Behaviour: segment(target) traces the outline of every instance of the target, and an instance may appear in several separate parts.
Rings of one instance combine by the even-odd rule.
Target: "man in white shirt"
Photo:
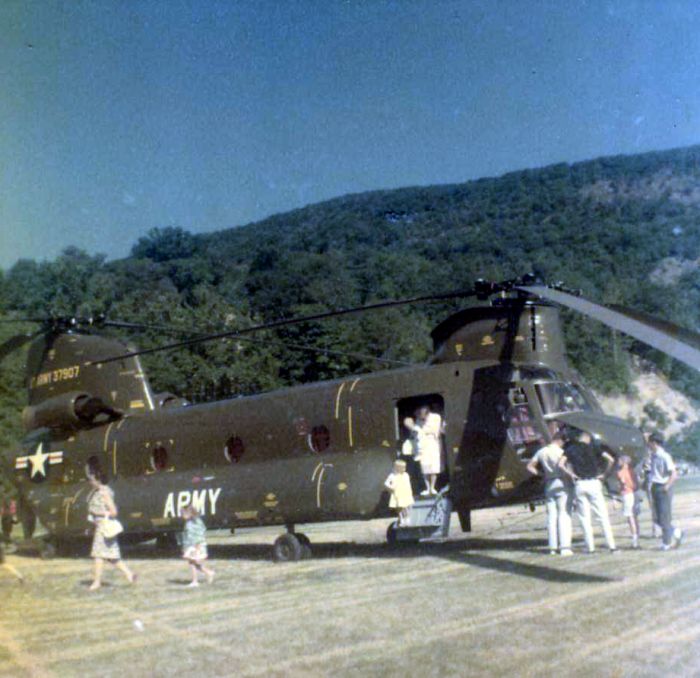
[[[555,433],[551,442],[538,450],[527,465],[527,470],[534,475],[540,475],[540,469],[545,479],[545,494],[547,514],[548,539],[550,554],[555,555],[558,547],[561,556],[572,556],[571,539],[572,528],[571,519],[573,500],[573,489],[571,483],[565,477],[559,466],[559,462],[563,454],[563,447],[564,441],[561,434]]]
[[[653,502],[658,524],[661,526],[663,543],[661,547],[662,550],[669,550],[673,545],[680,546],[683,538],[683,531],[673,527],[671,514],[672,500],[672,486],[678,477],[675,465],[671,456],[663,447],[663,437],[657,432],[653,432],[648,439],[648,445],[651,452],[649,477],[651,488],[651,497]]]

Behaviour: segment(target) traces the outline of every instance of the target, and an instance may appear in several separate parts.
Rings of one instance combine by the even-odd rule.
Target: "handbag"
[[[123,526],[120,521],[114,518],[105,518],[101,526],[102,532],[104,537],[108,539],[112,539],[116,537],[123,532]]]
[[[401,456],[414,456],[415,452],[415,446],[414,442],[412,438],[408,438],[402,443]]]

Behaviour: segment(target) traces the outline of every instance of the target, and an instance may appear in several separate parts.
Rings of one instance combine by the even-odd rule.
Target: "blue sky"
[[[0,267],[8,268],[19,258],[52,259],[68,244],[113,257],[126,256],[134,242],[151,228],[177,225],[195,232],[219,230],[343,194],[383,188],[459,182],[521,168],[700,143],[700,3],[694,1],[587,1],[270,0],[111,0],[3,0],[0,9]]]

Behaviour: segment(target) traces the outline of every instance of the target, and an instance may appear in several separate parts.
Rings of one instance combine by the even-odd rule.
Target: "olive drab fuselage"
[[[409,433],[401,421],[425,403],[441,414],[444,423],[442,484],[447,485],[454,508],[464,516],[472,509],[538,499],[542,484],[526,472],[526,463],[537,448],[550,439],[549,421],[556,418],[588,428],[609,450],[637,455],[642,451],[641,434],[627,423],[605,415],[566,362],[557,309],[545,303],[510,303],[468,310],[450,317],[433,331],[436,353],[430,364],[293,387],[260,395],[192,406],[173,396],[152,394],[137,357],[102,365],[98,360],[125,352],[123,343],[95,335],[65,333],[29,352],[30,405],[24,417],[31,431],[22,449],[6,455],[23,499],[52,534],[65,538],[82,535],[87,527],[88,469],[100,468],[109,476],[126,532],[138,538],[181,529],[180,509],[193,502],[211,529],[390,517],[384,482]],[[552,413],[547,384],[574,384],[585,401],[585,412]]]

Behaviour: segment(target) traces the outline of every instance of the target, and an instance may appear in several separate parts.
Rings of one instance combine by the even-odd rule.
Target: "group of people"
[[[88,476],[92,491],[88,501],[88,519],[94,526],[91,556],[94,562],[93,580],[89,587],[91,591],[101,588],[105,560],[123,573],[128,582],[135,585],[138,576],[122,561],[118,538],[120,527],[114,528],[118,513],[112,489],[108,486],[105,474],[98,470]],[[208,557],[206,541],[206,527],[198,511],[192,504],[182,509],[181,514],[184,521],[184,527],[181,536],[182,555],[190,567],[191,577],[189,587],[199,587],[199,574],[203,574],[209,584],[214,580],[215,572],[204,564]]]
[[[528,463],[527,470],[534,475],[544,476],[549,550],[552,555],[572,556],[572,514],[575,508],[582,529],[587,552],[592,553],[596,550],[591,517],[596,518],[602,529],[607,548],[613,553],[618,552],[603,491],[603,482],[614,470],[619,484],[623,515],[628,521],[633,548],[639,548],[639,514],[642,494],[646,494],[651,506],[653,524],[660,526],[662,534],[661,550],[668,550],[682,543],[683,531],[673,526],[671,513],[672,487],[677,478],[677,473],[672,457],[663,448],[663,438],[657,431],[647,437],[648,455],[641,465],[635,469],[629,456],[622,456],[615,460],[612,455],[595,445],[587,432],[570,430],[566,435],[556,430],[549,444],[539,449]]]
[[[443,420],[439,413],[431,411],[429,406],[425,405],[418,408],[414,417],[406,417],[403,423],[409,434],[402,447],[402,455],[411,458],[420,464],[425,489],[420,492],[421,496],[433,496],[437,494],[436,482],[442,470],[442,456],[441,437],[444,430]],[[410,525],[410,507],[415,503],[410,475],[407,470],[407,462],[401,458],[394,462],[393,470],[386,479],[385,486],[390,493],[389,506],[397,511],[399,527]]]
[[[603,492],[603,481],[614,469],[619,483],[623,514],[629,525],[633,548],[639,548],[639,513],[642,494],[646,494],[651,507],[654,528],[660,527],[662,538],[661,550],[668,550],[681,544],[684,532],[672,525],[672,487],[678,476],[672,457],[664,449],[662,436],[655,432],[647,437],[648,456],[638,468],[633,467],[631,459],[625,456],[616,459],[593,443],[589,432],[570,430],[565,434],[555,429],[551,442],[538,450],[527,465],[527,470],[534,475],[544,476],[549,551],[553,555],[572,556],[572,515],[575,510],[580,522],[587,551],[592,554],[595,550],[592,516],[600,523],[608,549],[614,553],[617,549]],[[88,502],[88,519],[94,526],[91,554],[94,561],[93,579],[89,588],[93,592],[101,587],[105,561],[112,564],[134,585],[138,576],[122,561],[118,538],[121,527],[112,489],[108,486],[106,476],[98,469],[87,476],[92,489]],[[422,405],[416,412],[415,418],[406,417],[403,422],[409,434],[401,453],[419,462],[425,486],[420,496],[437,495],[436,483],[442,468],[441,440],[443,421],[441,415]],[[207,566],[206,527],[195,506],[189,505],[180,512],[185,525],[180,537],[183,557],[189,565],[191,576],[190,587],[198,587],[200,574],[211,584],[216,573]],[[399,526],[410,525],[410,508],[415,501],[406,461],[399,458],[384,483],[390,494],[389,506],[397,511]]]

